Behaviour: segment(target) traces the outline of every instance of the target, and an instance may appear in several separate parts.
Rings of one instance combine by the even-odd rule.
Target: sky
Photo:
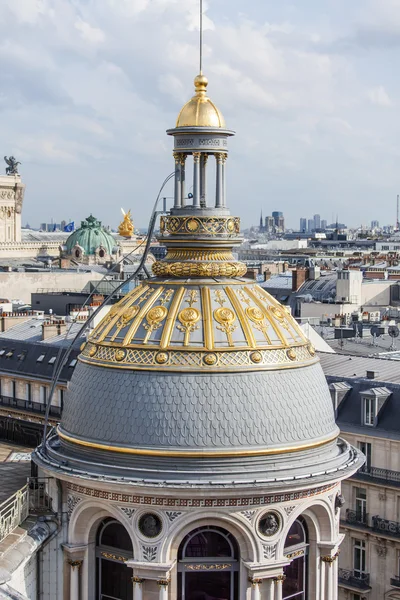
[[[204,72],[209,80],[209,95],[223,113],[228,127],[236,132],[227,164],[228,204],[233,214],[241,216],[243,228],[258,223],[261,209],[266,216],[276,209],[284,212],[288,227],[298,228],[299,218],[319,213],[330,222],[333,218],[354,226],[377,219],[383,224],[396,222],[396,196],[399,192],[400,122],[398,115],[400,99],[400,0],[240,0],[208,0],[204,7]],[[131,209],[135,227],[146,227],[156,195],[164,178],[173,170],[172,140],[164,131],[174,126],[179,109],[193,95],[193,79],[198,71],[198,0],[2,0],[0,15],[0,156],[13,155],[21,162],[20,173],[27,186],[22,221],[37,227],[42,221],[80,220],[92,213],[105,224],[116,227],[121,219],[120,208]],[[172,182],[165,189],[165,196],[173,196]]]

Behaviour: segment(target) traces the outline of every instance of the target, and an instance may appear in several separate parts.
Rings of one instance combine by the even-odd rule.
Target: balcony
[[[396,537],[400,537],[400,523],[381,518],[377,515],[372,517],[372,530],[377,531]]]
[[[368,513],[358,510],[346,509],[345,523],[349,524],[364,527],[368,527],[369,517]]]
[[[395,576],[390,579],[390,585],[394,587],[400,588],[400,578],[399,576]]]
[[[46,405],[42,403],[34,402],[28,400],[24,400],[16,398],[0,395],[0,407],[3,406],[11,408],[18,410],[22,410],[34,414],[40,414],[44,415],[46,409]],[[61,407],[51,406],[49,416],[58,419],[61,417]]]
[[[371,589],[370,582],[370,575],[367,573],[361,573],[340,568],[339,567],[338,578],[339,586],[344,587],[348,589],[359,591],[367,591]]]
[[[382,485],[386,485],[384,484],[400,487],[400,472],[371,466],[363,465],[359,470],[353,477],[355,479],[365,481],[373,481]]]

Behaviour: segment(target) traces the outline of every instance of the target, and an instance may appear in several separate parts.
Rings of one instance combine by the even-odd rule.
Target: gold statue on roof
[[[123,237],[132,237],[132,236],[134,232],[134,227],[133,222],[131,218],[131,211],[130,209],[127,213],[122,209],[121,209],[123,216],[123,220],[120,224],[118,228],[118,233]]]

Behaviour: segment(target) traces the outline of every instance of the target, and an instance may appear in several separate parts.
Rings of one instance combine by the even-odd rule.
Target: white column
[[[167,580],[161,580],[157,582],[159,587],[159,600],[168,600],[168,587],[169,581]]]
[[[181,153],[180,169],[181,191],[181,205],[183,208],[186,204],[186,201],[185,196],[186,198],[185,179],[185,167],[186,155]]]
[[[332,574],[333,582],[333,591],[332,600],[338,600],[338,557],[336,556],[332,569],[333,570]]]
[[[208,158],[208,154],[201,153],[200,174],[200,204],[204,209],[207,205],[207,178],[206,167]]]
[[[327,597],[329,600],[333,600],[333,570],[334,570],[333,566],[333,562],[328,562],[326,566],[327,591]]]
[[[283,592],[283,583],[285,579],[285,575],[279,575],[274,579],[275,583],[275,600],[282,600]]]
[[[226,198],[226,164],[227,154],[223,154],[222,163],[222,207],[226,207],[227,203]]]
[[[320,566],[320,600],[325,600],[325,576],[326,564],[324,560],[322,559],[325,557],[321,557]]]
[[[144,580],[138,577],[134,576],[132,579],[133,585],[133,600],[143,600],[143,593],[142,584]]]
[[[216,200],[215,207],[220,209],[223,205],[222,203],[223,201],[223,192],[222,171],[222,167],[223,153],[215,153],[216,161]]]
[[[71,565],[70,576],[70,600],[80,600],[80,568],[82,564],[82,560],[70,560],[67,562]]]
[[[180,153],[174,153],[175,165],[175,177],[174,184],[175,182],[174,193],[174,208],[181,208],[181,172]]]
[[[193,206],[196,208],[200,208],[200,162],[201,152],[194,152],[193,155]]]
[[[268,591],[267,599],[270,600],[275,600],[275,583],[273,579],[269,579],[267,583],[267,593]]]
[[[260,591],[260,584],[262,583],[262,579],[254,579],[250,578],[251,586],[251,600],[261,600]]]

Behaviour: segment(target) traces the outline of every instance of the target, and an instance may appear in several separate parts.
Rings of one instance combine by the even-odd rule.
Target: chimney
[[[299,267],[292,271],[292,291],[295,292],[299,290],[299,289],[308,278],[309,274],[309,270],[303,267]]]
[[[60,335],[64,334],[66,331],[66,324],[64,320],[59,321],[45,321],[42,325],[42,341]]]
[[[377,371],[367,370],[366,373],[366,377],[369,379],[377,379],[379,375],[379,372]]]
[[[264,271],[264,281],[268,281],[271,277],[271,272],[269,270],[265,270],[267,271]]]

